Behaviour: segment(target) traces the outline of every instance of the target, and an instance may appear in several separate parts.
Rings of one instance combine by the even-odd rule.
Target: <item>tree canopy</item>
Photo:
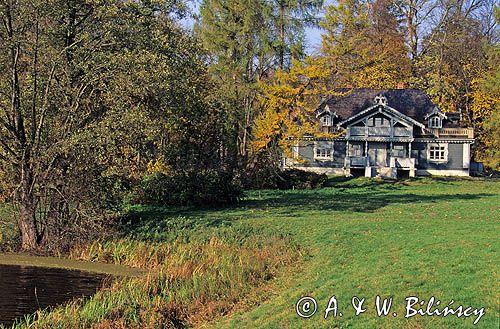
[[[20,246],[26,250],[57,248],[101,232],[100,228],[111,224],[124,204],[136,202],[162,204],[212,204],[237,200],[241,186],[252,187],[254,173],[264,167],[269,175],[279,170],[281,156],[300,138],[316,132],[315,111],[325,98],[338,93],[338,88],[422,88],[443,111],[461,113],[462,125],[474,127],[478,135],[473,157],[494,169],[499,169],[499,9],[494,0],[457,1],[425,0],[341,0],[325,7],[322,0],[202,0],[196,16],[184,0],[149,0],[127,1],[95,0],[0,0],[0,191],[4,199],[13,203],[20,234]],[[305,28],[320,25],[322,33],[321,50],[313,55],[306,55]],[[182,27],[188,17],[195,17],[194,29]]]

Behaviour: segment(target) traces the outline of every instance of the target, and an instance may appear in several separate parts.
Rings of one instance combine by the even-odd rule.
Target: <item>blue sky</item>
[[[306,30],[306,41],[307,45],[308,53],[311,53],[317,50],[318,50],[321,45],[321,30],[317,28],[309,28],[307,29]],[[333,0],[325,0],[324,3],[325,6],[335,3],[335,1]]]
[[[306,31],[306,45],[308,53],[310,54],[320,49],[321,43],[321,30],[316,28],[308,28]]]

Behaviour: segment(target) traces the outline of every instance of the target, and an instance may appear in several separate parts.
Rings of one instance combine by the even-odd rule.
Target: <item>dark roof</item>
[[[341,89],[340,92],[345,92],[347,95],[332,97],[322,104],[321,111],[327,103],[331,113],[336,112],[341,120],[345,120],[370,107],[375,105],[375,96],[380,95],[385,96],[387,100],[387,105],[395,109],[401,113],[421,123],[424,123],[426,114],[431,112],[435,106],[427,95],[423,91],[415,89]]]

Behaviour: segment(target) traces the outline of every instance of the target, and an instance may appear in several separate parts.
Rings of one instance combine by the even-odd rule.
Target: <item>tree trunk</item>
[[[21,236],[21,245],[22,249],[26,251],[30,251],[34,250],[38,247],[37,238],[37,233],[35,223],[35,212],[36,210],[32,200],[26,199],[21,198],[20,203],[20,208],[18,222],[18,226],[20,230]]]
[[[33,193],[33,176],[28,157],[26,156],[21,167],[20,175],[21,185],[20,193],[18,201],[19,207],[18,225],[21,235],[21,246],[23,250],[28,251],[35,250],[38,246],[38,236],[36,224],[36,205],[35,196]],[[25,154],[28,152],[25,149]]]
[[[280,34],[279,55],[279,67],[282,71],[284,68],[285,46],[285,4],[281,2],[280,9]]]

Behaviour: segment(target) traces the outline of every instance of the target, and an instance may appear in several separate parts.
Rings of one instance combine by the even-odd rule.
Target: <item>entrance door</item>
[[[387,167],[387,147],[386,143],[372,142],[370,142],[368,146],[369,146],[368,154],[370,161],[370,166],[385,167]]]

